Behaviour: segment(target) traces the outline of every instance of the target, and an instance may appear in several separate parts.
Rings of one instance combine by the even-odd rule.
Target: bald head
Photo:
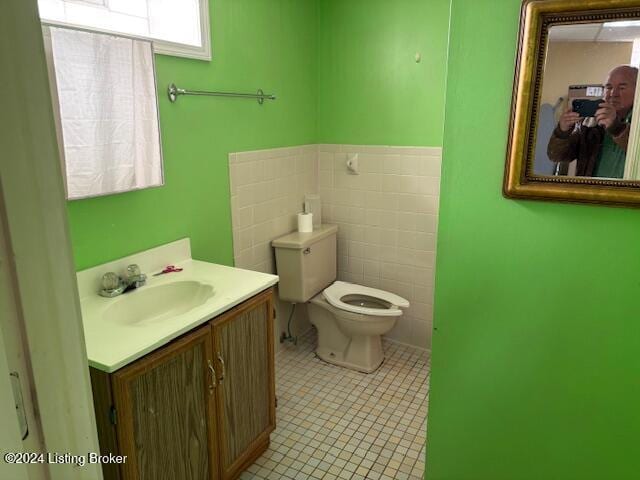
[[[605,91],[604,100],[613,105],[616,109],[619,118],[624,118],[633,106],[636,85],[638,74],[638,68],[626,65],[622,65],[615,68],[610,71],[605,82]]]

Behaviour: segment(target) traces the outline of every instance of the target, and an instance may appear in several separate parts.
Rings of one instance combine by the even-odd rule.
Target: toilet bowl
[[[321,359],[334,364],[368,373],[375,371],[385,360],[380,337],[392,329],[403,308],[409,307],[409,301],[392,293],[347,282],[337,281],[337,226],[324,224],[309,232],[293,232],[272,241],[276,256],[276,261],[279,278],[279,295],[281,300],[293,303],[308,303],[309,320],[318,330],[318,344],[316,352]]]
[[[330,363],[367,373],[375,371],[382,363],[384,359],[381,336],[389,332],[394,326],[398,317],[402,315],[401,307],[405,308],[409,306],[408,301],[392,293],[355,284],[337,281],[310,300],[308,307],[309,319],[318,331],[318,344],[316,352],[320,358]]]

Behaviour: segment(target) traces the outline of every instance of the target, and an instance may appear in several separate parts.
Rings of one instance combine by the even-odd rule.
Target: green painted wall
[[[430,401],[427,473],[429,480],[539,480],[602,479],[623,480],[637,478],[640,468],[638,441],[640,437],[640,325],[637,305],[640,265],[640,211],[632,209],[507,200],[501,194],[520,0],[453,0],[444,143],[444,158],[437,263],[435,326]]]
[[[442,145],[442,134],[449,8],[449,0],[320,0],[318,58],[319,62],[318,117],[318,135],[320,143],[438,146]],[[415,61],[416,51],[423,55],[420,64]]]
[[[442,138],[449,1],[317,0],[210,0],[214,60],[207,62],[156,55],[165,173],[165,187],[68,203],[76,267],[81,269],[190,235],[195,258],[231,265],[232,245],[227,159],[228,152],[321,142],[342,143],[439,146]],[[170,81],[186,88],[252,91],[259,87],[276,93],[279,99],[260,108],[255,103],[241,100],[198,98],[181,98],[177,104],[169,104],[164,92]],[[414,61],[415,52],[423,54],[421,64]]]
[[[317,42],[317,5],[315,0],[211,0],[213,60],[209,62],[157,55],[156,59],[165,172],[165,187],[92,199],[69,202],[69,213],[76,268],[81,269],[190,235],[194,258],[225,264],[232,264],[232,244],[227,156],[228,152],[312,143],[316,140]],[[278,94],[278,100],[260,107],[253,101],[226,99],[183,97],[175,104],[170,104],[165,95],[166,87],[171,81],[184,88],[241,91],[254,91],[258,88]]]

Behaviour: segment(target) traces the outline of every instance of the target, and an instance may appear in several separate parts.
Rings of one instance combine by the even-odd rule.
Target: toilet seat
[[[397,307],[408,308],[410,303],[405,299],[389,292],[346,282],[337,281],[323,291],[324,298],[333,306],[345,311],[367,315],[380,316],[400,316],[403,312]],[[342,298],[349,295],[361,295],[371,297],[390,304],[390,308],[373,308],[345,303]]]

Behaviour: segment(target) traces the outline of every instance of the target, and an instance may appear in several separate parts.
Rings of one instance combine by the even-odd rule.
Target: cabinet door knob
[[[224,360],[219,352],[217,352],[217,356],[219,363],[220,361],[221,369],[221,375],[219,379],[219,382],[222,382],[224,380],[225,376],[225,372],[226,372]]]
[[[210,393],[213,393],[214,388],[217,386],[217,378],[216,373],[211,360],[208,360],[208,367],[211,373],[212,380],[212,384],[209,387]]]

